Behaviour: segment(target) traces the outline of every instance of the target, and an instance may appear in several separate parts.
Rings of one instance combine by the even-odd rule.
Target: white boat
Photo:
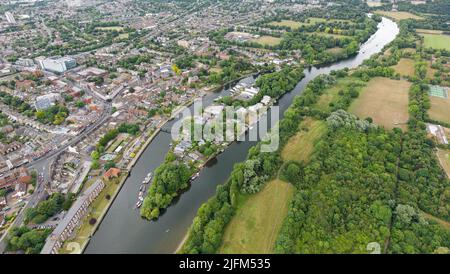
[[[142,184],[146,184],[149,183],[152,177],[152,172],[148,173],[146,177],[144,179],[142,183]]]
[[[142,204],[142,201],[140,200],[136,203],[135,208],[140,208]]]

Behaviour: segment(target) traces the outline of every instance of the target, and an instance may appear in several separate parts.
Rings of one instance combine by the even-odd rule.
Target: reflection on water
[[[147,221],[141,218],[138,211],[133,209],[140,183],[149,171],[152,171],[162,163],[171,143],[170,134],[160,132],[145,151],[137,162],[131,173],[88,246],[84,253],[173,253],[176,249],[186,233],[200,205],[214,195],[216,186],[225,182],[232,170],[234,164],[245,160],[249,148],[257,142],[250,141],[236,142],[232,144],[222,153],[207,163],[200,173],[200,175],[183,194],[176,198],[174,204],[168,208],[157,221]],[[355,57],[327,66],[319,68],[313,67],[305,69],[305,77],[298,83],[293,91],[284,95],[278,102],[282,118],[282,114],[289,106],[295,96],[301,93],[308,82],[320,74],[328,73],[332,70],[356,67],[373,54],[378,52],[387,44],[393,40],[399,31],[397,26],[393,21],[383,18],[378,30],[366,43],[361,46],[360,53]],[[211,104],[215,98],[229,94],[229,90],[225,89],[217,93],[212,93],[204,98],[204,105]],[[254,77],[248,77],[242,81],[249,82],[254,82]],[[170,128],[175,119],[168,124],[166,128]]]

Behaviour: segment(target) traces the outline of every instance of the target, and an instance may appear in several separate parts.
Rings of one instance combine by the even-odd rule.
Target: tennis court
[[[448,98],[448,95],[447,88],[445,88],[440,86],[436,86],[432,85],[434,86],[430,86],[429,95],[432,96],[438,97],[446,99]]]

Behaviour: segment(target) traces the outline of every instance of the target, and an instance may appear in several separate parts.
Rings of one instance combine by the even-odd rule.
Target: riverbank
[[[203,168],[200,175],[190,187],[188,191],[179,196],[174,202],[160,217],[156,222],[149,222],[140,218],[138,214],[131,214],[130,210],[134,205],[136,197],[136,191],[146,174],[161,165],[169,149],[170,139],[161,131],[150,144],[148,148],[141,156],[141,160],[136,163],[128,180],[105,217],[84,253],[172,253],[178,249],[201,205],[216,194],[216,187],[224,183],[229,176],[235,163],[244,161],[250,148],[256,143],[251,141],[234,142],[209,165]],[[299,82],[293,91],[285,94],[278,101],[281,117],[291,104],[294,97],[302,93],[307,83],[319,75],[340,69],[357,67],[374,53],[378,53],[383,47],[394,39],[397,27],[392,21],[384,19],[375,35],[362,45],[360,52],[357,56],[325,67],[305,69],[305,78]],[[214,96],[226,95],[225,91]],[[123,231],[128,231],[124,235]]]
[[[118,181],[111,180],[105,184],[107,185],[89,207],[87,215],[83,217],[81,224],[72,237],[66,241],[60,251],[62,253],[83,253],[89,242],[101,223],[101,221],[106,215],[112,203],[113,203],[128,177],[129,173],[125,171],[118,179]],[[90,224],[92,218],[96,220],[94,224]]]

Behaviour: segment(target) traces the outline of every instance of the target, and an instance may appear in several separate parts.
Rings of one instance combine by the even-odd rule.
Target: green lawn
[[[291,160],[299,162],[304,161],[308,161],[313,152],[316,143],[323,135],[326,131],[327,128],[325,123],[322,121],[315,120],[308,118],[301,122],[300,127],[301,128],[297,133],[297,134],[290,138],[288,142],[283,149],[281,155],[284,161],[289,161]]]
[[[261,37],[254,39],[251,40],[251,41],[262,45],[266,45],[273,46],[278,45],[281,41],[282,39],[277,37],[269,36],[261,36]]]
[[[420,35],[424,37],[424,46],[426,47],[430,47],[436,49],[443,49],[450,50],[450,37],[449,35],[441,34],[422,34]]]
[[[330,88],[326,89],[320,97],[318,101],[315,105],[316,108],[322,111],[328,111],[331,109],[330,108],[329,104],[336,101],[338,99],[340,90],[346,90],[350,84],[366,84],[358,78],[354,77],[346,77],[338,79],[337,83],[331,86]]]
[[[287,213],[289,203],[292,198],[294,190],[293,185],[280,180],[274,180],[267,183],[264,189],[258,193],[244,198],[239,206],[235,215],[226,227],[219,253],[232,254],[268,254],[273,253],[275,242],[284,219]]]

